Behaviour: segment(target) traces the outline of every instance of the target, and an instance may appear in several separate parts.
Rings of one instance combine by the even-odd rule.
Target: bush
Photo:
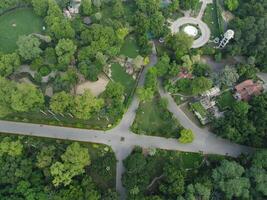
[[[195,136],[194,135],[192,131],[192,130],[187,129],[183,129],[180,133],[180,138],[178,140],[179,142],[184,144],[188,143],[192,143],[194,139]]]
[[[47,66],[42,66],[44,67],[39,68],[39,72],[42,77],[47,76],[49,73],[50,75],[51,69]]]

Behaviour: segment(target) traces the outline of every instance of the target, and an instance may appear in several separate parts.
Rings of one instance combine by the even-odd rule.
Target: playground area
[[[76,90],[76,94],[80,95],[84,93],[87,89],[88,90],[95,96],[97,96],[99,95],[103,92],[105,91],[106,87],[108,84],[110,80],[103,74],[100,74],[97,81],[93,82],[89,81],[87,81],[81,84],[77,85]]]

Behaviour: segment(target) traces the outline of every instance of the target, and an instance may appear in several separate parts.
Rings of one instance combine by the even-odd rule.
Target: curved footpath
[[[105,144],[111,146],[116,155],[117,161],[116,188],[119,193],[122,200],[126,200],[126,192],[122,185],[121,179],[124,172],[123,161],[131,152],[136,145],[145,148],[158,148],[168,150],[173,150],[191,152],[201,152],[205,154],[212,154],[227,155],[235,157],[243,153],[248,153],[252,151],[251,148],[235,144],[223,139],[217,137],[206,129],[202,129],[196,126],[183,112],[176,104],[170,95],[164,92],[162,88],[160,88],[160,92],[161,96],[167,98],[169,102],[168,108],[185,128],[193,130],[195,137],[194,143],[188,144],[182,144],[177,141],[177,139],[170,139],[159,137],[140,135],[136,135],[129,130],[134,120],[139,101],[135,96],[131,105],[123,117],[120,124],[112,130],[106,131],[89,130],[83,129],[63,127],[26,123],[4,121],[0,121],[0,132],[7,133],[11,133],[15,134],[42,137],[46,137],[58,139],[88,142]],[[145,78],[145,75],[148,69],[157,63],[157,57],[155,53],[151,57],[150,64],[143,71],[139,82],[139,86],[143,86]]]

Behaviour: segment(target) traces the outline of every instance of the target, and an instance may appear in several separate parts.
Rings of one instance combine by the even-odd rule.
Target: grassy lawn
[[[159,136],[168,137],[166,138],[172,137],[174,138],[179,136],[179,133],[182,128],[179,123],[166,108],[162,107],[159,103],[160,99],[156,96],[151,102],[141,103],[137,111],[136,117],[134,122],[131,128],[135,133],[140,134]]]
[[[130,36],[126,38],[124,43],[120,51],[120,54],[131,58],[136,58],[139,54],[139,50],[134,38],[131,36]]]
[[[228,108],[232,105],[235,100],[231,92],[232,91],[227,91],[225,92],[219,96],[217,100],[217,104],[220,110],[224,110]]]
[[[199,113],[202,117],[206,117],[207,113],[207,112],[203,107],[200,102],[196,102],[191,104],[192,109]]]
[[[114,64],[113,63],[111,67],[112,71],[112,79],[117,82],[121,83],[125,88],[125,90],[126,96],[130,95],[130,94],[133,89],[135,84],[135,80],[128,74],[125,71],[121,65],[117,63]]]
[[[211,38],[219,37],[222,33],[223,29],[223,20],[221,14],[221,8],[219,4],[216,4],[216,0],[214,0],[214,3],[212,4],[208,4],[205,11],[203,18],[203,21],[208,25],[211,30]],[[218,14],[217,12],[218,9]]]
[[[17,48],[16,43],[17,40],[19,36],[23,35],[27,35],[33,33],[40,33],[42,29],[42,19],[34,14],[32,9],[28,8],[21,8],[7,13],[1,16],[0,17],[0,51],[7,53],[12,52]]]

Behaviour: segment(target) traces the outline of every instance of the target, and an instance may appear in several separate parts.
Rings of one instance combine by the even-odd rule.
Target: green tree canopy
[[[183,129],[180,133],[179,142],[186,144],[187,143],[192,143],[194,139],[195,136],[194,135],[193,131],[188,129]]]
[[[85,148],[80,146],[79,143],[75,142],[68,146],[64,154],[60,155],[63,162],[57,162],[52,165],[50,169],[51,174],[53,177],[53,183],[55,186],[59,186],[61,184],[65,185],[65,186],[70,184],[74,176],[81,174],[85,172],[84,167],[90,165],[90,156],[88,151],[89,150]]]
[[[27,112],[43,106],[44,102],[44,97],[41,91],[34,86],[35,85],[24,83],[17,85],[16,90],[13,90],[11,94],[11,106],[14,111],[21,112]]]
[[[40,44],[41,44],[38,38],[35,37],[30,35],[28,36],[23,35],[25,36],[20,36],[17,42],[18,50],[19,54],[23,59],[27,60],[31,60],[39,56],[42,52],[42,51],[40,48]]]

